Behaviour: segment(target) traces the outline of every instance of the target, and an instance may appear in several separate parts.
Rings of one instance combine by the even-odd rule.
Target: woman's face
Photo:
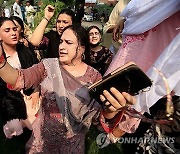
[[[96,28],[92,28],[89,32],[89,39],[91,44],[96,44],[100,42],[101,38],[101,36],[99,32]]]
[[[21,35],[22,29],[20,24],[15,20],[13,20],[17,27],[17,32],[18,30],[19,35]]]
[[[19,38],[19,34],[17,28],[17,26],[11,21],[5,21],[0,28],[0,40],[1,40],[5,43],[10,45],[14,45],[18,43]]]
[[[60,14],[57,20],[56,24],[56,28],[59,35],[61,35],[64,28],[70,25],[72,25],[72,20],[70,16],[66,14]]]
[[[79,45],[77,38],[73,31],[70,29],[68,29],[64,31],[61,37],[61,39],[59,47],[59,59],[61,63],[62,64],[71,65],[71,64],[75,65],[77,62],[82,60],[82,55],[84,52],[84,46]]]

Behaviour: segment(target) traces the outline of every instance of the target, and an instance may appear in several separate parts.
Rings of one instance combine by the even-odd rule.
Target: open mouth
[[[17,39],[16,35],[15,37],[12,37],[12,40],[17,40]]]
[[[63,32],[63,29],[59,29],[58,32],[61,33]]]
[[[59,55],[62,56],[62,57],[67,55],[67,53],[61,52],[59,52]]]

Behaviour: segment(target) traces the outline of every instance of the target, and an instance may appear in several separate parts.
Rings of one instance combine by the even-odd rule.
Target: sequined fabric
[[[81,154],[84,153],[85,135],[92,122],[93,117],[97,117],[96,115],[100,107],[97,102],[90,102],[83,105],[82,101],[78,102],[75,99],[70,98],[74,95],[70,95],[80,87],[73,85],[77,82],[81,83],[93,83],[100,79],[101,75],[94,69],[88,65],[86,73],[83,76],[75,78],[66,72],[60,67],[58,59],[54,58],[55,59],[47,59],[37,65],[32,67],[27,70],[20,71],[18,79],[16,84],[15,89],[23,88],[23,84],[27,88],[32,86],[35,87],[39,84],[41,84],[42,103],[37,117],[32,126],[33,132],[31,137],[26,146],[26,153],[34,154],[37,153],[50,154],[48,153],[59,154],[63,153],[70,154],[77,153]],[[68,112],[60,112],[64,110],[64,106],[59,107],[57,101],[64,103],[61,99],[60,95],[64,96],[64,95],[68,96],[69,100],[73,100],[75,101],[70,101],[69,108]],[[65,90],[59,84],[59,77],[60,71],[63,75],[62,76],[65,88]],[[69,127],[73,127],[77,128],[77,133],[73,128],[73,134],[69,134]],[[69,114],[67,122],[69,119],[70,125],[66,125],[66,114]],[[77,80],[76,82],[72,83],[73,80]],[[53,68],[55,71],[51,72]],[[72,84],[68,84],[70,81]],[[77,107],[76,103],[79,103]],[[81,123],[83,124],[81,128]],[[61,92],[65,91],[65,93]],[[68,93],[69,95],[65,95]]]

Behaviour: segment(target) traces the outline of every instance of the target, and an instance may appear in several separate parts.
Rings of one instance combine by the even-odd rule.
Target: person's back
[[[34,10],[33,5],[32,7],[29,0],[28,2],[27,0],[25,9],[26,11],[26,16],[27,22],[30,27],[34,27],[34,18],[35,8]]]

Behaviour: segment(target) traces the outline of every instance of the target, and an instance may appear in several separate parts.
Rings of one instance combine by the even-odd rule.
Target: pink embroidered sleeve
[[[39,62],[41,63],[36,64],[29,68],[25,69],[19,70],[19,74],[15,85],[13,89],[14,90],[20,90],[24,88],[27,89],[31,87],[36,88],[44,79],[47,75],[44,67],[43,62]]]

